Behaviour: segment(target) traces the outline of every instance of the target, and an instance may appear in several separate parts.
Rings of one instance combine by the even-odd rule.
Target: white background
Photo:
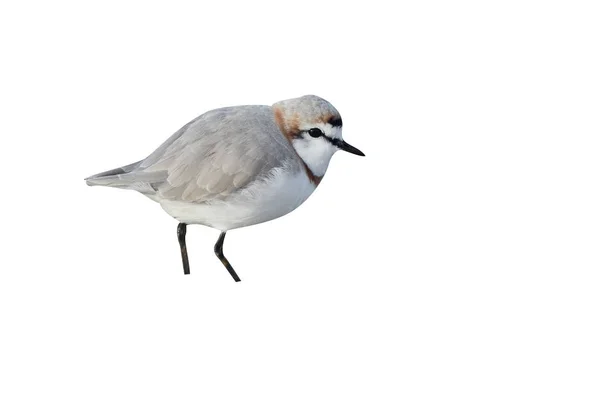
[[[2,185],[0,275],[0,399],[598,399],[600,395],[600,251],[600,140],[600,14],[593,1],[413,2],[213,2],[21,2],[0,6],[1,74],[0,117]],[[345,139],[368,154],[363,158],[337,153],[321,186],[302,207],[282,219],[228,233],[224,251],[243,280],[235,284],[212,252],[219,232],[200,226],[187,229],[192,275],[183,276],[174,221],[156,204],[134,192],[86,187],[83,177],[144,158],[178,128],[204,111],[225,105],[264,104],[312,93],[330,100],[343,114]]]

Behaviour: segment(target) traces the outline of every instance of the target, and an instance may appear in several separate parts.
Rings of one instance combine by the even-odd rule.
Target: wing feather
[[[297,160],[297,156],[291,145],[280,132],[274,118],[272,108],[268,106],[243,106],[214,110],[202,115],[189,123],[171,137],[132,171],[127,174],[127,179],[138,184],[150,184],[160,198],[200,203],[217,199],[223,199],[248,185],[255,180],[267,177],[274,168],[280,167],[290,160]]]

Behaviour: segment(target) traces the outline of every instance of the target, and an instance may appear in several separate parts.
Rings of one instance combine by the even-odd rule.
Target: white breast
[[[285,168],[278,168],[271,173],[268,178],[255,183],[226,199],[208,203],[198,204],[159,199],[159,202],[165,211],[178,220],[185,223],[206,225],[224,231],[265,222],[282,216],[292,211],[305,201],[312,193],[315,188],[304,171],[292,170]]]

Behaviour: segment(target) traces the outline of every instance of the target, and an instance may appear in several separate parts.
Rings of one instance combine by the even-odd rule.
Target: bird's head
[[[313,95],[308,95],[303,97],[276,102],[273,106],[276,120],[280,128],[311,172],[317,177],[322,177],[325,173],[332,155],[338,150],[343,150],[361,156],[365,156],[361,151],[345,142],[342,137],[342,120],[338,111],[328,101]]]

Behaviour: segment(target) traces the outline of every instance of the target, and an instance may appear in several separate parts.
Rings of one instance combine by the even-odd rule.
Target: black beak
[[[344,141],[339,141],[336,146],[340,149],[353,154],[361,156],[365,156],[365,154],[361,151],[353,146],[349,144]]]

